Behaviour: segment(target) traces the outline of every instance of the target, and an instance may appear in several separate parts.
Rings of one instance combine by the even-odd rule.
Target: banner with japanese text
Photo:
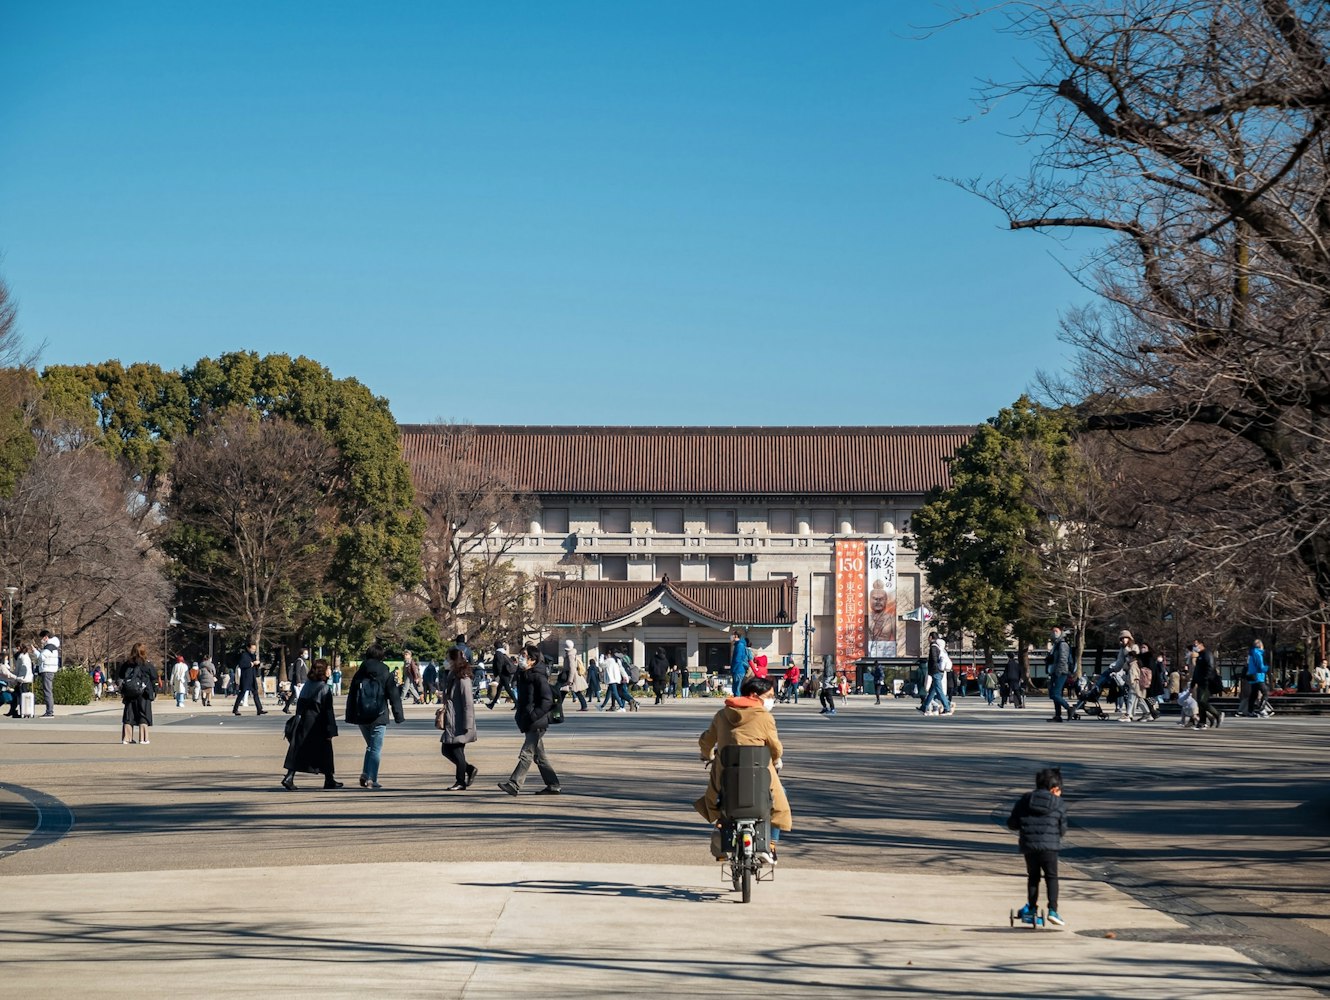
[[[835,622],[836,636],[835,651],[837,670],[846,670],[852,662],[864,656],[865,603],[865,541],[844,539],[835,541],[836,582],[835,587]]]
[[[866,576],[865,583],[867,598],[866,624],[865,628],[867,656],[871,658],[887,658],[897,656],[897,604],[896,545],[895,541],[875,540],[866,543]]]

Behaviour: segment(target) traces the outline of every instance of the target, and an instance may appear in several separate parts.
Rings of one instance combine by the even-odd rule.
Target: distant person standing
[[[1008,650],[1006,662],[1003,669],[1001,689],[1001,707],[1006,708],[1009,698],[1014,708],[1024,708],[1023,687],[1020,662],[1014,652]]]
[[[648,664],[648,668],[653,694],[655,699],[654,705],[662,705],[664,700],[666,682],[670,669],[668,658],[663,648],[657,647],[654,651]]]
[[[261,716],[268,713],[262,708],[257,665],[257,644],[251,641],[239,656],[237,667],[239,677],[236,698],[233,708],[233,714],[237,716],[241,714],[240,709],[246,693],[253,693],[257,715]]]
[[[737,634],[732,635],[731,667],[732,693],[734,697],[739,697],[743,681],[749,669],[751,661],[751,654],[746,638]]]
[[[182,708],[187,693],[188,681],[188,667],[183,657],[178,655],[170,668],[170,681],[177,708]]]
[[[14,718],[22,718],[31,713],[31,708],[25,709],[24,700],[32,702],[32,686],[34,678],[33,661],[30,642],[23,640],[14,651],[13,674],[15,678],[15,694],[7,715]]]
[[[148,729],[153,725],[152,702],[155,697],[158,679],[155,667],[148,661],[146,645],[141,642],[132,646],[128,660],[120,668],[118,679],[123,704],[122,721],[122,745],[134,743],[149,744]]]
[[[302,649],[292,665],[289,675],[290,690],[287,698],[283,700],[283,714],[289,714],[301,695],[302,686],[307,682],[309,669],[308,664],[309,649]]]
[[[885,684],[885,672],[882,663],[875,663],[872,668],[871,677],[875,699],[875,704],[880,705],[883,691]]]
[[[390,714],[396,724],[403,724],[404,717],[400,690],[392,673],[383,661],[387,651],[376,642],[367,649],[364,658],[352,679],[347,701],[346,721],[358,725],[367,746],[359,782],[362,788],[381,789],[378,779],[383,743]]]
[[[785,672],[784,683],[781,694],[783,701],[791,701],[798,705],[802,675],[800,667],[797,662],[792,662]]]
[[[53,687],[55,674],[58,672],[60,664],[60,639],[46,630],[42,630],[37,645],[39,656],[38,671],[41,677],[45,710],[42,718],[51,718],[55,716]]]
[[[554,696],[548,678],[548,669],[536,645],[527,645],[519,666],[522,672],[517,677],[517,699],[515,722],[525,738],[516,765],[510,777],[497,785],[500,789],[516,797],[533,761],[546,785],[535,794],[558,795],[561,791],[561,781],[545,753],[543,738],[549,726],[554,702]]]

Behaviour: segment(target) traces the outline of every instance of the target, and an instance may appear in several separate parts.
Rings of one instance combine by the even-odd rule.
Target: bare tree
[[[1032,102],[1035,118],[1029,134],[1041,149],[1027,181],[970,186],[1004,211],[1013,229],[1090,231],[1106,238],[1084,273],[1102,303],[1067,316],[1063,335],[1079,349],[1079,365],[1068,378],[1048,381],[1057,394],[1081,404],[1089,428],[1122,435],[1124,444],[1175,465],[1165,497],[1141,498],[1138,542],[1171,550],[1193,585],[1257,549],[1274,559],[1295,558],[1309,579],[1319,617],[1330,593],[1330,362],[1330,11],[1330,5],[1279,0],[1129,0],[1125,2],[1011,3],[1012,27],[1035,38],[1046,56],[1041,70],[1014,84],[994,86],[992,97],[1018,95]]]
[[[291,627],[311,599],[323,592],[333,551],[331,532],[335,520],[336,454],[322,434],[284,419],[260,419],[247,412],[233,411],[206,424],[175,447],[168,511],[171,522],[169,549],[176,562],[183,597],[201,620],[222,622],[256,642],[272,630]]]
[[[162,635],[168,619],[172,592],[162,555],[153,545],[158,518],[143,502],[135,483],[115,462],[90,443],[70,448],[43,434],[39,453],[7,497],[0,499],[0,571],[5,585],[19,588],[15,600],[19,628],[30,630],[46,627],[62,635],[66,660],[83,661],[104,656],[118,656],[133,639]]]
[[[475,430],[465,425],[443,425],[438,433],[442,439],[436,453],[442,456],[427,482],[417,484],[418,499],[426,520],[422,549],[423,591],[427,607],[445,633],[454,633],[467,614],[487,616],[495,598],[495,585],[502,575],[498,569],[505,556],[519,540],[535,509],[535,498],[519,487],[509,471],[484,464],[474,453]]]

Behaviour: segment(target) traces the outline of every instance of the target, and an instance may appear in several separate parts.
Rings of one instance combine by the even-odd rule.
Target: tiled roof
[[[441,468],[461,455],[485,467],[506,470],[518,487],[545,495],[612,495],[783,496],[919,494],[950,482],[945,460],[976,431],[971,426],[871,427],[581,427],[404,425],[400,428],[403,453],[420,488],[427,490]]]
[[[543,578],[538,581],[536,597],[538,614],[550,625],[592,625],[619,620],[650,604],[663,593],[684,613],[693,612],[702,618],[728,625],[792,625],[797,605],[797,582],[792,578],[763,581],[589,581]]]

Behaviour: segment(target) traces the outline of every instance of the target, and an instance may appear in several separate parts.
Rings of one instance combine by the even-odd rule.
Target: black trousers
[[[1251,682],[1249,686],[1248,700],[1246,710],[1249,713],[1254,713],[1258,705],[1268,699],[1268,692],[1267,685],[1263,682]]]
[[[1055,911],[1058,907],[1059,893],[1058,864],[1058,852],[1049,850],[1024,852],[1027,874],[1027,899],[1031,910],[1038,906],[1040,874],[1042,874],[1046,885],[1048,908]]]
[[[233,708],[233,712],[237,713],[240,711],[245,692],[248,690],[252,693],[257,713],[264,714],[264,710],[260,698],[260,686],[257,677],[248,689],[243,687],[239,688]]]
[[[819,695],[820,702],[827,710],[834,710],[835,706],[835,693],[833,688],[824,685],[820,690]]]
[[[465,751],[466,743],[442,743],[441,747],[443,756],[453,763],[455,767],[455,781],[459,784],[465,784],[468,763]]]
[[[489,704],[492,706],[497,703],[500,694],[506,691],[515,706],[516,700],[516,695],[511,677],[500,676],[498,680],[499,687],[496,691],[493,699]]]

